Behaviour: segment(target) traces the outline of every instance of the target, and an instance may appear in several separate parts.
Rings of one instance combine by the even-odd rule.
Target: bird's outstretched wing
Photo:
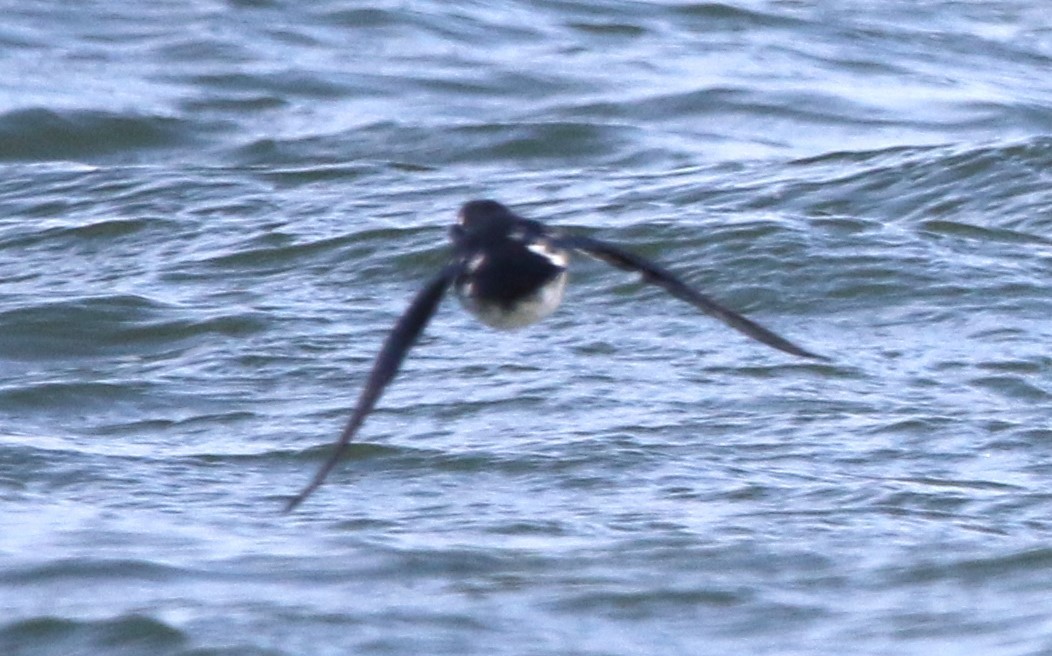
[[[290,512],[311,495],[323,482],[342,456],[357,431],[397,372],[405,356],[433,315],[449,286],[458,273],[460,266],[456,263],[447,266],[418,293],[387,337],[377,357],[351,417],[335,445],[333,452],[317,472],[309,484],[286,504],[284,512]]]
[[[620,269],[641,273],[645,282],[657,285],[676,297],[719,319],[731,327],[752,338],[767,345],[793,355],[823,360],[827,358],[804,349],[736,312],[722,306],[712,299],[688,286],[673,274],[662,267],[644,258],[602,241],[582,236],[560,236],[555,241],[560,246],[578,251],[606,262]]]

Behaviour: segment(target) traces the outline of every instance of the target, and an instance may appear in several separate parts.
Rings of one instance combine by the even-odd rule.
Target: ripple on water
[[[0,115],[0,160],[56,160],[134,152],[142,154],[152,150],[180,145],[185,146],[192,138],[187,122],[173,117],[135,115],[93,110],[77,110],[61,111],[42,108],[33,108],[10,111]]]
[[[25,656],[57,656],[61,654],[98,653],[150,653],[159,655],[182,653],[181,648],[187,643],[188,637],[185,633],[165,623],[150,617],[132,614],[104,620],[75,620],[59,617],[43,617],[19,621],[0,628],[0,648],[4,653]]]
[[[0,313],[0,348],[11,359],[87,358],[107,354],[133,353],[143,355],[152,348],[164,350],[169,349],[177,342],[211,334],[234,336],[249,336],[262,328],[261,316],[251,311],[236,311],[209,317],[212,311],[200,312],[170,306],[142,296],[118,294],[77,298],[34,305],[25,305]]]

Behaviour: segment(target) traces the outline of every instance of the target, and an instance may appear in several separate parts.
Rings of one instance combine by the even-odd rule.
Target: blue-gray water
[[[4,1],[0,29],[0,655],[431,655],[821,654],[1050,654],[1052,643],[1052,14],[1040,0],[909,2],[746,0],[724,3],[555,0],[531,3],[211,1]],[[490,332],[448,299],[330,482],[291,516],[279,512],[330,452],[386,330],[446,255],[446,228],[465,199],[496,197],[528,216],[621,244],[662,262],[714,297],[833,360],[828,364],[798,360],[750,341],[632,277],[590,260],[575,261],[567,304],[543,324],[512,334]]]

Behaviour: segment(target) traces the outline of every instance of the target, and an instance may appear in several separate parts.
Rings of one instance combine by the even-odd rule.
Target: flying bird
[[[449,234],[453,247],[452,259],[418,293],[387,337],[375,361],[352,414],[333,451],[306,487],[286,503],[285,512],[293,510],[316,490],[339,461],[361,425],[399,369],[403,359],[429,321],[451,285],[463,306],[487,326],[506,330],[527,326],[549,316],[561,303],[566,283],[570,252],[577,252],[606,262],[618,268],[641,274],[643,281],[655,285],[761,343],[795,356],[823,360],[827,359],[802,348],[692,288],[664,268],[640,256],[598,239],[560,233],[537,221],[522,217],[495,200],[472,200],[463,205]]]

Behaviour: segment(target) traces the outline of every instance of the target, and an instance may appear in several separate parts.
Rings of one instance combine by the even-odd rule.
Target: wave
[[[43,108],[24,108],[0,114],[0,160],[59,160],[142,153],[172,146],[185,145],[193,139],[185,120],[165,116],[131,114],[100,110],[62,110]]]

